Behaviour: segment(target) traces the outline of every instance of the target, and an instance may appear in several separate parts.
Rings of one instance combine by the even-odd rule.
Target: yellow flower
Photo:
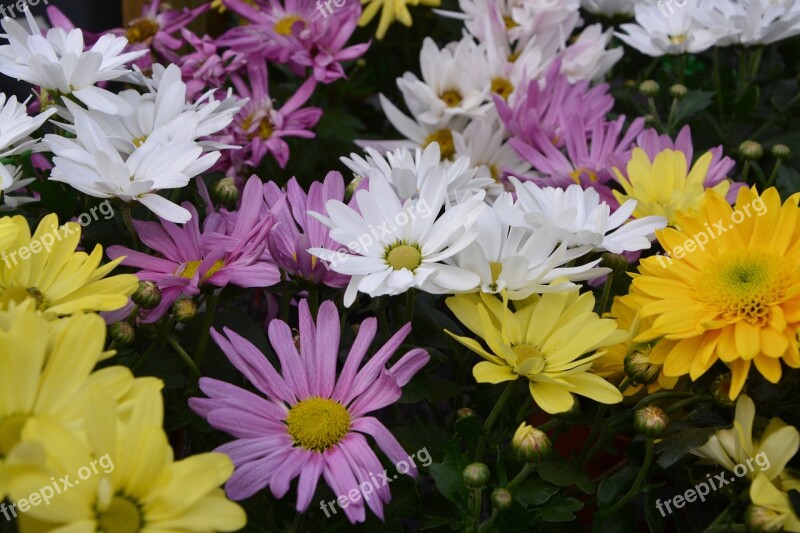
[[[80,241],[81,231],[80,225],[71,222],[59,227],[57,216],[51,213],[42,220],[33,236],[25,219],[19,215],[10,219],[17,229],[16,241],[0,255],[0,308],[7,307],[10,301],[20,302],[29,297],[35,298],[39,310],[46,310],[49,315],[67,315],[81,311],[113,311],[125,306],[139,283],[135,275],[126,274],[105,278],[120,262],[122,257],[101,267],[102,247],[98,245],[91,254],[75,251]]]
[[[667,261],[662,255],[641,260],[638,274],[634,275],[630,298],[632,304],[641,308],[641,317],[654,317],[651,327],[635,338],[638,343],[664,337],[677,341],[665,357],[663,371],[668,377],[689,374],[694,381],[702,375],[719,359],[730,367],[732,375],[730,398],[735,399],[741,391],[752,363],[769,382],[777,383],[782,375],[781,359],[794,369],[800,367],[797,332],[800,327],[800,222],[798,206],[799,195],[793,195],[783,206],[777,191],[772,187],[759,197],[755,189],[741,188],[738,195],[735,213],[722,196],[709,190],[700,211],[694,215],[678,215],[680,230],[668,228],[657,233],[658,240],[666,250],[682,250]]]
[[[752,504],[748,509],[745,516],[745,521],[756,531],[777,531],[800,532],[800,520],[795,513],[788,495],[777,487],[763,474],[759,474],[752,483],[749,490],[749,494]]]
[[[15,241],[19,231],[16,226],[9,217],[0,218],[0,252],[5,252]]]
[[[599,349],[620,342],[626,334],[618,331],[614,320],[600,318],[593,312],[594,298],[590,292],[579,296],[577,291],[533,295],[528,299],[515,302],[515,312],[494,296],[483,294],[459,295],[446,299],[447,306],[465,326],[486,342],[488,350],[471,338],[457,336],[447,331],[456,340],[485,359],[474,367],[473,374],[478,382],[493,383],[515,380],[522,377],[529,381],[529,388],[534,400],[542,409],[552,414],[568,411],[574,404],[573,394],[585,396],[602,403],[612,404],[622,401],[622,395],[612,384],[589,372],[593,360],[601,356],[603,352],[592,353]]]
[[[33,507],[21,518],[22,533],[60,526],[57,531],[117,533],[171,531],[192,532],[237,531],[246,525],[246,517],[241,507],[227,499],[220,487],[233,473],[233,464],[225,454],[205,453],[175,462],[171,446],[162,428],[163,406],[159,387],[143,387],[126,418],[120,418],[121,410],[102,386],[91,386],[88,393],[91,399],[87,406],[87,432],[79,435],[53,420],[45,418],[30,421],[23,431],[23,445],[27,447],[27,455],[42,457],[37,468],[29,468],[12,479],[10,493],[16,501],[67,475],[81,482],[53,497],[49,505]]]
[[[713,156],[710,151],[700,157],[688,173],[686,157],[683,152],[667,149],[656,155],[655,159],[651,162],[646,152],[640,148],[635,148],[627,165],[627,179],[618,168],[613,168],[617,178],[624,190],[624,194],[613,190],[614,197],[621,203],[634,198],[637,202],[633,217],[640,218],[650,215],[658,215],[666,217],[670,226],[676,225],[676,212],[696,210],[702,202],[706,188],[704,184]],[[730,183],[726,179],[712,189],[724,196],[728,191]]]
[[[691,453],[710,460],[740,477],[745,476],[752,481],[758,475],[765,476],[768,481],[778,478],[787,464],[797,452],[800,445],[800,434],[796,428],[787,425],[778,418],[772,418],[760,436],[753,436],[753,424],[755,416],[755,405],[747,395],[741,395],[737,401],[733,428],[716,431],[703,446],[693,449]]]
[[[652,342],[639,343],[634,340],[641,330],[649,328],[652,324],[652,318],[641,319],[637,309],[631,306],[627,299],[617,297],[614,301],[610,312],[604,317],[616,319],[619,330],[625,332],[626,338],[622,342],[608,347],[604,355],[595,360],[592,366],[592,373],[614,382],[621,382],[627,375],[624,368],[626,356],[638,352],[653,365],[657,365],[659,370],[656,380],[646,385],[632,384],[623,391],[624,396],[635,395],[644,385],[648,394],[664,389],[673,389],[679,378],[666,376],[660,371],[660,367],[663,363],[663,357],[668,353],[675,341],[664,339]]]
[[[362,5],[366,5],[358,23],[358,25],[363,27],[370,23],[380,9],[382,8],[380,19],[376,33],[376,38],[380,40],[384,38],[389,26],[396,20],[408,27],[412,27],[412,18],[407,6],[410,5],[414,6],[423,5],[437,7],[441,4],[441,0],[361,0]]]

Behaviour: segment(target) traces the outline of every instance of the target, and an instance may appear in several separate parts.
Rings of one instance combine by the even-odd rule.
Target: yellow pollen
[[[575,183],[580,185],[581,181],[580,179],[582,175],[586,174],[589,178],[590,182],[596,182],[598,178],[596,173],[590,170],[583,168],[578,168],[573,171],[570,176]]]
[[[191,261],[186,264],[178,275],[181,277],[188,279],[192,279],[196,273],[202,261],[196,260],[198,261]],[[225,261],[220,259],[215,262],[202,278],[201,282],[205,282],[225,265]]]
[[[284,36],[290,36],[292,33],[292,28],[295,23],[299,21],[303,22],[304,27],[305,23],[301,17],[296,15],[289,15],[282,18],[276,22],[274,28],[277,33]]]
[[[26,300],[31,298],[35,300],[37,309],[41,310],[45,310],[47,306],[43,293],[34,287],[29,287],[11,286],[4,290],[0,299],[0,306],[7,309],[9,302],[13,302],[20,304]]]
[[[501,262],[490,262],[490,268],[492,280],[492,284],[496,285],[497,282],[502,271],[503,266]]]
[[[669,40],[671,44],[683,44],[687,39],[687,35],[683,34],[682,34],[677,35],[671,36],[670,35]]]
[[[107,533],[135,533],[139,532],[142,525],[142,517],[138,506],[126,498],[121,496],[116,496],[111,502],[107,509],[98,515],[98,530]]]
[[[288,434],[293,438],[295,444],[312,451],[322,452],[339,443],[349,431],[351,419],[347,409],[340,403],[332,399],[325,399],[318,397],[312,397],[295,404],[289,411],[286,421]]]
[[[253,124],[254,117],[251,115],[246,117],[242,122],[242,129],[248,133],[248,139],[252,140],[256,137],[259,137],[264,140],[270,139],[274,132],[274,127],[267,117],[260,122],[256,131],[250,132],[251,127]]]
[[[412,272],[421,264],[421,252],[417,246],[399,243],[391,247],[387,250],[386,259],[387,263],[395,270],[399,270],[406,269]]]
[[[445,102],[448,107],[457,107],[462,100],[462,94],[457,90],[451,89],[443,92],[440,96],[441,100]]]
[[[147,141],[148,137],[149,136],[146,135],[139,137],[132,140],[133,145],[138,148],[142,146]]]
[[[423,149],[433,142],[438,142],[442,159],[451,160],[455,154],[455,148],[451,130],[446,128],[435,131],[427,136],[423,144]]]
[[[151,41],[153,37],[157,34],[160,29],[160,25],[155,20],[148,18],[140,18],[134,20],[130,23],[126,33],[126,37],[130,43],[145,43]]]
[[[519,24],[514,21],[512,17],[508,16],[504,16],[503,18],[505,26],[507,31],[519,26]]]
[[[508,79],[502,78],[493,78],[491,84],[491,92],[497,94],[506,101],[514,89],[513,85]]]
[[[510,54],[507,59],[509,62],[513,63],[520,57],[521,53],[522,52],[517,51]]]

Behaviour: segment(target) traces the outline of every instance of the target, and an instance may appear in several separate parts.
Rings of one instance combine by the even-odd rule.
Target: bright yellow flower
[[[34,297],[40,310],[46,310],[49,315],[67,315],[82,311],[110,311],[119,309],[127,304],[128,298],[136,289],[139,280],[134,275],[124,274],[105,278],[119,263],[123,258],[119,258],[101,267],[102,247],[98,245],[91,254],[75,251],[80,241],[81,225],[71,222],[59,227],[57,216],[53,214],[44,217],[32,237],[27,221],[21,215],[10,219],[17,229],[16,241],[0,255],[0,308],[4,308],[12,301],[19,302],[29,297]]]
[[[612,404],[622,401],[622,395],[614,386],[589,371],[594,360],[603,354],[598,349],[620,342],[626,335],[618,331],[614,320],[600,318],[592,311],[595,300],[591,293],[579,295],[577,291],[533,295],[528,299],[515,302],[515,311],[511,311],[504,302],[491,295],[483,294],[459,295],[446,299],[447,306],[466,327],[486,342],[488,350],[474,339],[457,336],[447,331],[456,340],[485,359],[474,367],[473,374],[478,382],[493,383],[515,380],[521,377],[529,381],[529,388],[534,400],[542,409],[552,414],[568,411],[574,404],[573,394],[585,396],[602,403]]]
[[[636,338],[639,343],[663,337],[677,341],[665,358],[663,372],[669,376],[689,375],[695,381],[720,359],[730,367],[732,375],[730,398],[735,399],[741,391],[752,363],[769,382],[777,383],[782,375],[781,359],[794,369],[800,367],[797,332],[800,326],[800,224],[799,195],[794,195],[782,206],[778,192],[772,187],[759,197],[755,189],[742,188],[738,195],[735,214],[723,197],[709,190],[703,205],[696,215],[678,215],[679,230],[668,228],[657,233],[658,240],[666,250],[682,250],[667,261],[662,255],[641,260],[638,274],[634,275],[630,298],[632,304],[641,308],[641,317],[654,317],[651,327]]]
[[[11,246],[12,246],[16,239],[19,231],[17,227],[9,217],[0,218],[0,252],[4,252]]]
[[[62,531],[93,533],[97,531],[112,533],[175,531],[192,532],[237,531],[246,525],[246,516],[241,507],[227,499],[220,487],[233,473],[233,464],[225,454],[205,453],[175,462],[172,449],[162,428],[163,406],[160,389],[151,387],[143,388],[125,420],[120,418],[120,409],[102,386],[90,386],[88,395],[92,398],[87,407],[87,430],[84,435],[76,434],[55,421],[45,418],[30,421],[23,431],[23,445],[27,447],[27,455],[43,457],[38,469],[29,468],[11,480],[10,494],[17,500],[66,475],[81,482],[53,498],[48,506],[33,507],[21,519],[21,532],[42,531],[43,523]],[[98,458],[107,458],[96,469],[90,465]]]
[[[746,512],[746,522],[753,527],[757,527],[756,531],[775,531],[800,532],[800,520],[796,514],[787,493],[776,487],[765,475],[761,474],[755,478],[749,489],[749,494],[752,504]]]
[[[638,202],[633,215],[636,219],[651,215],[658,215],[666,217],[670,226],[676,225],[676,214],[681,211],[689,211],[698,209],[703,199],[706,188],[704,184],[713,156],[711,152],[704,153],[687,174],[687,161],[683,152],[667,149],[656,155],[655,159],[651,162],[646,152],[640,148],[635,148],[627,165],[627,179],[618,168],[613,168],[617,178],[624,190],[624,194],[613,190],[614,197],[621,203],[633,198]],[[728,191],[730,183],[726,179],[712,189],[724,196]]]
[[[413,22],[410,13],[408,9],[408,5],[416,6],[423,5],[437,7],[441,5],[441,0],[361,0],[362,5],[366,5],[359,20],[358,25],[363,27],[370,23],[380,9],[382,8],[380,19],[376,33],[376,38],[380,40],[384,38],[389,26],[396,20],[407,27],[411,27]]]

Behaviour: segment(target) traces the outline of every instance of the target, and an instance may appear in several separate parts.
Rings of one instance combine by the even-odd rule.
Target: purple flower
[[[189,202],[182,205],[192,213],[192,219],[183,226],[162,220],[158,222],[133,221],[141,241],[160,256],[150,255],[121,246],[112,246],[106,252],[111,259],[126,256],[121,264],[141,269],[137,274],[141,281],[155,281],[163,293],[160,305],[147,313],[144,322],[149,323],[158,320],[181,294],[192,296],[199,294],[202,286],[207,284],[222,287],[230,284],[246,288],[272,286],[280,280],[280,273],[275,265],[265,259],[267,236],[273,224],[273,218],[264,207],[260,180],[255,176],[248,181],[244,191],[242,204],[236,216],[235,223],[228,227],[218,224],[218,217],[209,217],[204,225],[204,232],[200,231],[197,211]]]
[[[293,177],[288,183],[286,192],[282,191],[275,183],[269,182],[264,185],[264,196],[276,220],[268,239],[269,249],[275,262],[290,275],[305,279],[315,283],[337,288],[346,287],[351,277],[339,274],[327,268],[323,262],[306,251],[310,248],[322,247],[335,250],[338,246],[329,236],[329,228],[314,218],[307,215],[308,211],[319,212],[327,216],[325,205],[328,200],[344,201],[344,181],[340,172],[329,172],[322,183],[313,182],[307,195]]]
[[[181,32],[184,40],[196,51],[181,55],[178,64],[181,69],[184,80],[187,85],[187,96],[190,101],[194,100],[209,88],[217,88],[225,86],[231,74],[244,67],[246,60],[245,56],[232,50],[226,50],[220,54],[218,42],[207,35],[201,38],[184,28]]]
[[[387,369],[386,364],[412,329],[407,323],[362,366],[366,354],[376,335],[376,320],[370,317],[363,322],[341,370],[337,373],[340,333],[340,318],[334,302],[322,302],[315,325],[306,300],[301,300],[299,307],[299,352],[289,324],[273,319],[268,328],[269,340],[280,362],[280,374],[255,346],[231,330],[223,329],[224,335],[212,330],[211,335],[233,364],[261,394],[253,393],[216,379],[202,378],[199,387],[209,398],[190,398],[190,406],[215,428],[233,435],[237,439],[216,449],[230,456],[236,468],[225,488],[229,497],[235,500],[248,498],[268,486],[275,498],[281,498],[287,493],[294,478],[299,476],[296,507],[299,512],[307,510],[321,477],[337,495],[345,495],[365,483],[384,469],[365,436],[370,436],[392,462],[408,460],[408,454],[396,439],[378,419],[368,414],[396,402],[401,397],[401,389],[430,360],[426,350],[412,349]],[[354,500],[343,511],[352,523],[365,521],[365,504],[383,520],[383,507],[391,498],[388,485],[375,486],[372,497]],[[412,464],[408,474],[416,478],[417,468]]]

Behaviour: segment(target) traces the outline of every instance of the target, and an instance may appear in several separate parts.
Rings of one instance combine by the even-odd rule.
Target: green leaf
[[[800,172],[791,167],[783,165],[778,171],[777,186],[779,190],[784,198],[792,195],[800,190]]]
[[[598,506],[602,509],[611,505],[622,495],[625,493],[638,472],[639,468],[632,466],[627,466],[610,476],[602,480],[598,486],[597,495]]]
[[[644,505],[645,518],[651,533],[660,533],[664,530],[665,518],[657,509],[655,502],[656,500],[652,492],[645,492]]]
[[[450,457],[446,457],[442,463],[432,463],[429,468],[430,473],[434,480],[438,491],[447,499],[461,506],[465,503],[468,493],[462,478],[462,468],[454,461]]]
[[[800,516],[800,491],[796,490],[797,489],[793,489],[786,492],[792,505],[794,512],[795,516]]]
[[[414,379],[403,388],[403,393],[399,403],[417,403],[426,399],[432,402],[435,402],[452,398],[461,392],[460,387],[454,383],[437,376],[428,374]]]
[[[454,426],[456,434],[465,438],[470,439],[478,437],[484,433],[484,427],[480,420],[475,416],[468,416],[468,417],[457,420]]]
[[[687,454],[692,449],[703,445],[717,429],[713,427],[708,428],[696,428],[676,433],[667,437],[657,445],[656,451],[659,455],[656,463],[663,469],[669,468]]]
[[[574,498],[563,497],[557,499],[548,501],[546,504],[538,509],[543,520],[549,522],[565,522],[575,520],[574,512],[583,508],[583,503]]]
[[[575,485],[585,493],[590,494],[594,492],[595,488],[593,483],[587,474],[581,470],[573,463],[566,461],[546,461],[537,465],[537,472],[541,478],[554,484],[563,487]]]
[[[687,119],[709,107],[713,103],[714,92],[710,91],[691,91],[686,97],[679,101],[676,107],[674,118],[674,123],[679,124],[684,123]]]
[[[541,506],[551,498],[555,494],[560,490],[557,486],[540,478],[535,478],[530,482],[514,490],[513,495],[514,499],[524,506]]]

